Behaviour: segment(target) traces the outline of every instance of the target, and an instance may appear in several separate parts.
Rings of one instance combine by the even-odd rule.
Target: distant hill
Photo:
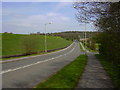
[[[70,40],[81,39],[85,37],[85,32],[81,31],[67,31],[65,32],[53,33],[49,35],[55,36],[59,36],[68,40]],[[86,31],[86,38],[89,38],[97,34],[98,33],[100,32],[94,32]]]

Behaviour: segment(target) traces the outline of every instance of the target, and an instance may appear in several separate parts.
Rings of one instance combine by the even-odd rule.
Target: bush
[[[96,46],[95,43],[96,45],[95,40],[91,39],[87,41],[87,47],[91,49],[92,50],[96,50]]]

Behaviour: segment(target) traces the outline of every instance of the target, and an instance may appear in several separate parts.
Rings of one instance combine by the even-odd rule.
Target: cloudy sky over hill
[[[73,7],[73,3],[71,2],[3,2],[2,5],[2,32],[6,32],[21,33],[30,33],[41,32],[45,32],[45,23],[53,22],[51,23],[53,24],[47,25],[47,32],[58,32],[70,30],[76,30],[83,31],[85,29],[85,25],[83,24],[79,24],[76,19],[75,17],[75,13],[77,12]],[[92,30],[94,29],[92,24],[88,24],[90,25],[87,25],[87,30]]]

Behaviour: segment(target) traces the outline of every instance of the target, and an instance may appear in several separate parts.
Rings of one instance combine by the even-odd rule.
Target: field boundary
[[[31,56],[22,57],[21,59],[21,57],[16,59],[12,59],[8,60],[0,61],[0,63],[4,63],[8,62],[17,61],[28,58],[31,58],[39,56],[46,55],[59,52],[62,51],[63,51],[71,47],[74,43],[74,42],[68,46],[64,48],[59,50],[60,51],[50,52],[46,54],[37,55]],[[31,53],[31,55],[32,55],[32,54]]]
[[[45,50],[37,52],[33,52],[30,54],[25,54],[27,53],[14,55],[2,56],[0,58],[4,59],[2,58],[6,58],[17,57],[23,56],[26,56],[35,54],[44,53],[45,51]],[[63,49],[68,47],[69,45],[62,48],[58,48],[49,50],[47,50],[47,52],[53,52],[54,51]]]

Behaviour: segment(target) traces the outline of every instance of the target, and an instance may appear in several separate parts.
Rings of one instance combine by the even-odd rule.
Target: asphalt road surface
[[[27,58],[23,58],[20,60],[15,61],[13,62],[3,63],[2,66],[2,72],[0,72],[1,75],[2,73],[2,88],[31,88],[38,84],[40,82],[46,79],[59,70],[72,61],[77,57],[80,55],[79,42],[75,42],[67,48],[60,51],[55,52],[47,54],[36,56],[31,57]]]

